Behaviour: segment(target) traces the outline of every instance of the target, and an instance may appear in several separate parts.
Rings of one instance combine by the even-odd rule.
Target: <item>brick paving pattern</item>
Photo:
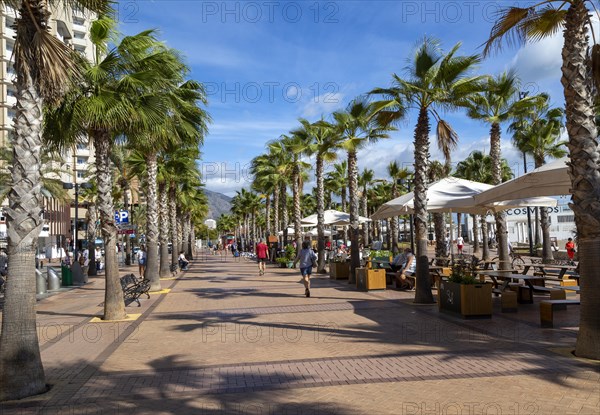
[[[496,299],[492,320],[464,320],[439,312],[436,305],[413,305],[414,293],[393,291],[358,292],[345,281],[333,281],[324,276],[315,276],[310,300],[304,297],[298,271],[272,268],[259,278],[255,263],[202,255],[178,279],[160,281],[171,292],[142,300],[142,306],[130,305],[127,312],[142,314],[135,322],[90,323],[91,318],[102,313],[103,279],[94,277],[89,285],[44,299],[37,304],[41,348],[50,392],[20,401],[0,404],[0,414],[272,414],[475,414],[498,413],[523,414],[600,414],[600,365],[570,356],[577,333],[578,309],[556,313],[556,329],[540,329],[538,304],[520,306],[517,314],[501,314]]]

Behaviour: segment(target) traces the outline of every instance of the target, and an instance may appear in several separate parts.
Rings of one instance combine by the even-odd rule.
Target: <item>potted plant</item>
[[[486,283],[482,283],[476,278],[474,273],[469,267],[464,264],[453,265],[449,279],[443,279],[440,285],[438,296],[439,310],[448,312],[459,313],[465,318],[491,318],[492,310],[492,284]]]
[[[285,256],[287,268],[293,268],[294,261],[296,257],[296,249],[290,244],[285,247]]]
[[[288,261],[289,260],[285,257],[279,257],[275,260],[278,265],[279,263],[280,268],[286,268]]]
[[[329,273],[331,279],[348,279],[350,272],[350,264],[345,259],[338,257],[334,257],[329,264]]]

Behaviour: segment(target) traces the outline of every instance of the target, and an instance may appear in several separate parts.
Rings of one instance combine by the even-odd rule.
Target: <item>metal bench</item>
[[[565,307],[568,305],[580,305],[580,300],[544,300],[540,302],[540,315],[541,327],[546,328],[553,328],[553,315],[554,309],[559,309],[559,307]]]
[[[150,296],[149,293],[150,285],[150,281],[146,279],[141,279],[137,278],[134,274],[129,274],[120,278],[121,285],[124,295],[124,300],[126,306],[135,301],[140,308],[141,304],[139,300],[141,295],[146,295],[149,300]]]

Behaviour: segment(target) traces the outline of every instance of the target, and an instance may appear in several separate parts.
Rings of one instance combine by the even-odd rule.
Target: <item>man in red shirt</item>
[[[267,260],[269,257],[268,246],[265,244],[263,239],[261,238],[258,243],[256,247],[256,253],[259,270],[259,275],[264,275],[265,271],[265,264]]]

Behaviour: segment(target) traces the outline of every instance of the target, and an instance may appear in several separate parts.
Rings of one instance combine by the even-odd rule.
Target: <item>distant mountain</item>
[[[229,214],[231,209],[231,202],[232,198],[221,193],[215,192],[206,189],[202,189],[208,198],[209,210],[207,217],[208,218],[217,220],[222,214]]]

